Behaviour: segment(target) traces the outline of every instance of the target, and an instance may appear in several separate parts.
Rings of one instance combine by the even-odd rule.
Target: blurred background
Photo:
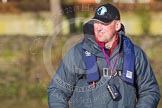
[[[83,38],[82,31],[82,26],[88,19],[92,18],[95,10],[97,6],[103,3],[108,2],[113,4],[119,8],[121,15],[121,20],[125,26],[126,34],[139,46],[145,51],[150,61],[155,74],[159,84],[162,93],[162,69],[161,71],[162,63],[162,22],[162,0],[0,0],[0,106],[3,108],[48,108],[47,95],[47,88],[50,81],[63,57],[67,53],[68,49],[78,42]],[[160,101],[158,108],[162,108],[162,101]]]

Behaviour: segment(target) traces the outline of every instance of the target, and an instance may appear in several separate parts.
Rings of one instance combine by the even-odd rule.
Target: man
[[[68,108],[70,103],[70,107],[75,108],[156,108],[160,99],[160,95],[158,85],[153,72],[151,68],[150,64],[145,54],[142,49],[132,43],[130,39],[124,35],[124,26],[121,24],[119,12],[117,8],[110,4],[105,4],[98,7],[93,18],[85,24],[83,28],[84,36],[84,40],[80,43],[74,46],[68,53],[63,60],[58,69],[48,89],[48,100],[50,108]]]

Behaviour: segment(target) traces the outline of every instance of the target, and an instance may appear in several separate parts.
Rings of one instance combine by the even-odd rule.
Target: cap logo
[[[107,12],[107,8],[105,6],[101,6],[101,7],[97,9],[97,14],[99,15],[103,15]]]

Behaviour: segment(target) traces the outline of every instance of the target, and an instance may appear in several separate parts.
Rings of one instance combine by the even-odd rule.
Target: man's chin
[[[101,43],[105,43],[105,41],[103,40],[99,40]]]

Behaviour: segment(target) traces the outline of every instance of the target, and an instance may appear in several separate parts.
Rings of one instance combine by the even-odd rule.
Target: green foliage
[[[44,88],[42,84],[38,83],[34,84],[29,84],[26,88],[27,94],[29,94],[29,98],[33,99],[37,99],[41,98],[42,100],[47,94],[45,86]]]
[[[1,85],[0,90],[0,95],[1,99],[7,99],[14,98],[18,97],[19,89],[21,84],[18,82],[16,82],[18,81],[14,79],[16,78],[12,75],[8,76],[5,76],[8,74],[3,74],[3,76],[4,80],[3,78],[4,81],[0,83],[0,87]]]
[[[137,14],[140,20],[141,26],[144,34],[149,34],[150,32],[150,25],[151,17],[149,9],[148,11],[145,7],[143,8],[139,8],[136,10],[136,14]]]
[[[71,4],[75,2],[75,0],[61,0],[61,2],[67,4]]]

